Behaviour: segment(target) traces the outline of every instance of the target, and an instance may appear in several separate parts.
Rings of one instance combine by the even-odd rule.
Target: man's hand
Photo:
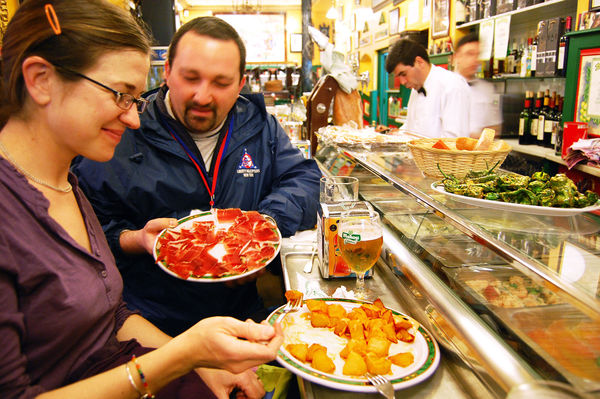
[[[157,218],[147,222],[143,229],[139,230],[124,230],[118,239],[123,252],[130,254],[153,253],[153,248],[156,237],[163,229],[177,226],[177,219],[171,218]]]
[[[255,372],[251,370],[247,370],[239,374],[234,374],[224,370],[199,368],[195,371],[219,399],[228,399],[232,391],[237,388],[239,391],[237,397],[244,397],[250,399],[259,399],[264,397],[265,393],[262,382],[258,378]]]

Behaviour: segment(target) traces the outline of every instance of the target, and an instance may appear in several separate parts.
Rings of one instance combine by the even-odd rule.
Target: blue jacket
[[[182,330],[203,318],[215,315],[229,315],[244,319],[262,305],[254,283],[231,288],[218,284],[188,282],[174,278],[158,268],[150,255],[127,255],[122,252],[119,243],[119,234],[125,229],[141,229],[148,220],[161,217],[183,218],[193,209],[209,210],[209,195],[200,175],[181,145],[174,139],[164,125],[169,125],[203,164],[199,151],[181,124],[168,116],[164,106],[166,87],[150,97],[151,103],[145,113],[141,115],[141,128],[135,131],[126,130],[111,162],[101,163],[79,158],[72,168],[97,213],[124,279],[124,296],[130,307],[140,310],[143,315],[171,334]],[[233,116],[233,129],[220,165],[214,199],[216,208],[240,208],[244,210],[255,210],[274,217],[283,236],[289,236],[300,230],[314,228],[319,200],[319,179],[321,174],[314,160],[306,160],[298,149],[293,146],[275,118],[266,112],[263,95],[250,95],[239,96],[222,130],[211,165],[208,181],[210,187],[217,153],[230,120]]]

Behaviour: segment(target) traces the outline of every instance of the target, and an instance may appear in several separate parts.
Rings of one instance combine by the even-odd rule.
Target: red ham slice
[[[264,221],[265,219],[261,214],[256,211],[247,211],[245,214],[245,215],[250,221],[257,222]]]
[[[188,264],[184,264],[186,265],[174,265],[169,267],[169,270],[173,271],[176,274],[180,277],[184,279],[188,279],[191,275],[192,271]]]
[[[218,209],[216,210],[217,214],[217,219],[218,223],[223,223],[225,224],[234,222],[236,218],[243,215],[242,211],[238,208],[228,208],[226,209]]]
[[[265,227],[260,227],[255,230],[254,231],[254,238],[260,241],[278,241],[279,238],[275,231],[274,232],[271,228]]]
[[[218,260],[216,259],[208,253],[209,249],[205,248],[199,257],[195,258],[193,263],[194,269],[193,274],[196,276],[203,276],[212,272],[218,264]]]

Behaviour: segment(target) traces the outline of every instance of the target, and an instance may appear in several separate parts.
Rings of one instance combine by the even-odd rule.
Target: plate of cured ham
[[[172,276],[189,281],[198,282],[222,282],[242,278],[257,272],[267,266],[278,254],[280,250],[282,237],[274,220],[270,217],[254,211],[244,211],[234,208],[227,209],[214,209],[180,219],[176,227],[163,230],[156,238],[154,248],[154,257],[159,267]]]

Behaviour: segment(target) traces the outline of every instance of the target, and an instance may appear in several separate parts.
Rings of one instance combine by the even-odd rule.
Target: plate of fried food
[[[437,343],[429,332],[422,327],[417,321],[406,315],[385,307],[381,300],[377,299],[373,303],[351,299],[325,298],[305,299],[301,310],[286,313],[283,306],[274,311],[267,319],[270,323],[280,322],[284,331],[285,339],[278,353],[277,360],[285,368],[307,380],[330,388],[356,392],[377,392],[376,388],[365,378],[366,373],[383,375],[391,382],[395,390],[404,389],[422,382],[431,376],[439,365],[440,353]],[[294,291],[288,291],[285,296],[289,298]]]

